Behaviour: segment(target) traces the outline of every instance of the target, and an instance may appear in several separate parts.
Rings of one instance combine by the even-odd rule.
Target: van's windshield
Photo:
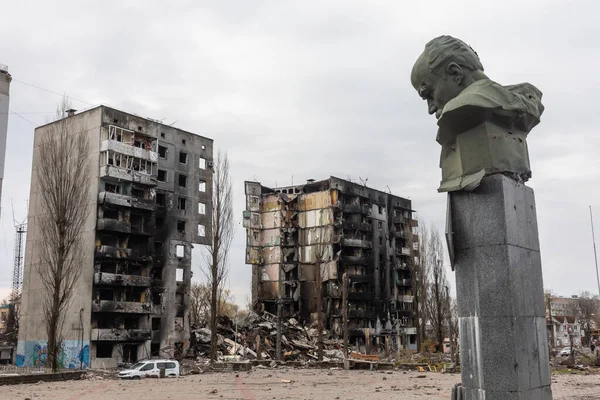
[[[142,362],[138,362],[140,363],[137,363],[130,368],[136,370],[140,368],[144,365],[146,364]]]

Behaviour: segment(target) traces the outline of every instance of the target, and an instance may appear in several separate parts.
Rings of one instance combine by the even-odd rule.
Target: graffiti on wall
[[[89,365],[89,341],[82,342],[77,340],[64,340],[61,345],[58,356],[58,360],[60,368],[78,368],[82,366],[86,369]],[[16,362],[17,366],[47,366],[48,360],[48,356],[47,341],[18,341]]]

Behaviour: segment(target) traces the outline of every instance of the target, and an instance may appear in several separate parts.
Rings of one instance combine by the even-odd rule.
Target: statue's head
[[[476,52],[464,42],[451,36],[440,36],[427,43],[424,51],[417,60],[411,72],[411,81],[413,86],[422,98],[427,101],[429,114],[435,114],[439,118],[446,103],[458,95],[468,86],[477,80],[485,78],[484,69]]]

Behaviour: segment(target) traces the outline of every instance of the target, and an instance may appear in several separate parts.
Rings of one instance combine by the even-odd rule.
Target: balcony
[[[351,283],[372,283],[373,281],[373,274],[365,274],[363,275],[349,275],[350,284]]]
[[[403,224],[406,222],[406,218],[402,215],[395,215],[392,220],[394,224]]]
[[[131,196],[108,192],[100,192],[98,196],[98,200],[99,204],[109,204],[126,207],[130,207],[143,210],[152,211],[156,208],[156,204],[153,200],[141,199]]]
[[[97,231],[110,231],[124,233],[131,233],[131,227],[129,223],[125,221],[121,221],[116,219],[102,218],[97,220]]]
[[[412,310],[397,310],[391,313],[400,318],[404,317],[409,318],[415,317],[414,316],[414,311]]]
[[[348,318],[359,318],[374,319],[376,318],[376,314],[374,311],[364,310],[349,310],[348,313]]]
[[[149,277],[136,275],[116,274],[101,272],[96,272],[94,275],[94,284],[103,285],[131,286],[138,287],[150,287],[152,283],[152,279]]]
[[[110,165],[100,166],[99,177],[107,180],[112,181],[118,182],[123,180],[149,186],[156,186],[158,183],[156,176],[136,171],[113,166]]]
[[[406,234],[404,230],[400,229],[393,231],[393,237],[396,238],[404,239],[406,238]]]
[[[95,256],[97,258],[106,258],[127,259],[141,261],[150,261],[153,259],[149,251],[140,250],[140,249],[119,248],[105,245],[101,245],[96,247]]]
[[[112,246],[102,245],[98,247],[97,246],[95,254],[97,258],[131,258],[131,249],[114,247]]]
[[[373,228],[371,224],[367,223],[351,221],[344,221],[343,224],[343,228],[347,230],[355,230],[367,232],[371,232]]]
[[[359,214],[370,215],[371,213],[372,207],[367,205],[348,204],[344,204],[342,208],[343,212],[353,214]]]
[[[398,296],[398,300],[399,302],[408,303],[413,303],[414,301],[414,296],[406,295],[400,295]]]
[[[396,254],[398,255],[405,256],[409,256],[411,255],[411,251],[410,248],[406,247],[401,247],[403,248],[396,248]]]
[[[114,140],[103,140],[100,145],[100,152],[111,151],[136,158],[154,163],[158,163],[158,153],[154,151],[141,148],[137,147],[121,142]]]
[[[152,303],[148,302],[127,302],[104,300],[99,301],[92,301],[92,312],[111,312],[120,313],[143,314],[150,314],[154,313]]]
[[[346,265],[371,265],[373,262],[373,257],[371,256],[341,256],[341,261]]]
[[[372,245],[371,241],[359,239],[348,238],[344,238],[342,241],[342,245],[344,246],[353,247],[366,248],[370,248],[373,246]]]
[[[404,287],[412,287],[412,281],[409,279],[396,279],[396,282],[397,286]]]
[[[131,234],[143,235],[148,236],[154,236],[156,233],[156,229],[154,225],[149,223],[139,223],[141,224],[132,223],[131,226]]]
[[[151,339],[151,331],[148,329],[101,329],[95,328],[91,330],[91,341],[145,341]]]
[[[348,292],[348,300],[362,300],[364,301],[373,299],[373,293],[367,292]]]

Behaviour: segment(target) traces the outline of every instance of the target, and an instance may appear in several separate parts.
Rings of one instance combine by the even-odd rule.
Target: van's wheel
[[[139,380],[142,378],[139,376],[134,376],[133,379],[135,380]]]

